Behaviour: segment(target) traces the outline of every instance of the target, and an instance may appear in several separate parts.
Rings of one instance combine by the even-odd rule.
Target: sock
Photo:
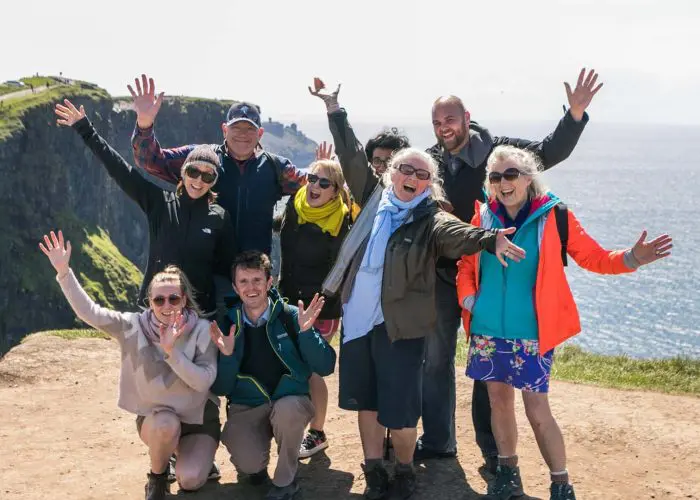
[[[158,477],[167,475],[168,471],[167,465],[166,468],[163,472],[159,473],[154,473],[151,468],[150,474],[153,476],[158,476]]]
[[[569,471],[565,470],[564,471],[556,472],[550,472],[550,475],[552,483],[559,484],[568,484],[569,482],[569,477],[568,472]]]
[[[412,461],[406,464],[401,463],[397,461],[395,465],[395,470],[398,472],[412,472],[414,467],[413,468],[413,463]]]
[[[368,471],[376,467],[383,467],[383,459],[379,458],[380,459],[365,459],[365,465]]]
[[[518,466],[518,456],[516,455],[506,457],[498,455],[498,465],[501,466],[505,466],[513,468]]]

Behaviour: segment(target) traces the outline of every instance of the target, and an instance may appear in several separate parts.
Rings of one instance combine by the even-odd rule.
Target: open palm
[[[598,78],[598,74],[592,68],[586,76],[586,69],[582,68],[579,74],[576,86],[573,90],[567,81],[564,83],[570,108],[570,112],[575,121],[580,121],[583,117],[584,112],[591,102],[596,93],[602,88],[603,83],[596,85]]]
[[[143,73],[140,80],[136,77],[134,81],[136,90],[130,85],[126,86],[133,98],[133,105],[137,115],[137,123],[140,128],[148,128],[152,126],[163,102],[164,93],[162,92],[156,95],[155,90],[155,86],[153,78],[149,78]]]
[[[300,300],[298,303],[298,322],[300,331],[305,331],[311,329],[319,315],[325,303],[325,298],[316,293],[309,305],[308,308],[304,308],[304,303]]]
[[[229,356],[233,354],[235,347],[235,340],[236,326],[235,324],[231,325],[228,336],[225,336],[221,331],[216,321],[211,321],[209,332],[212,341],[223,355]]]
[[[42,252],[48,257],[58,276],[61,277],[67,274],[69,270],[69,264],[71,253],[71,245],[69,241],[64,243],[64,238],[61,230],[58,230],[58,238],[52,230],[49,236],[44,234],[44,243],[39,243],[39,246]]]
[[[67,126],[72,126],[77,122],[86,116],[86,113],[82,104],[78,110],[70,100],[64,98],[64,105],[57,103],[55,109],[55,113],[58,117],[57,122],[58,125]]]

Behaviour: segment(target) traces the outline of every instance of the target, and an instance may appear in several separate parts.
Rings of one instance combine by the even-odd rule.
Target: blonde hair
[[[430,184],[431,193],[430,197],[436,201],[445,201],[446,198],[443,187],[443,181],[440,175],[437,164],[433,158],[427,153],[419,149],[410,147],[397,151],[391,158],[390,163],[382,178],[383,184],[387,186],[392,184],[391,177],[402,163],[406,163],[411,159],[418,159],[426,165],[431,174],[431,186]]]
[[[485,187],[490,197],[494,195],[490,189],[490,183],[488,179],[489,173],[493,170],[493,166],[499,163],[508,161],[516,165],[521,174],[531,178],[527,193],[530,200],[539,196],[546,194],[547,188],[541,180],[539,175],[543,168],[540,161],[536,155],[530,151],[506,145],[507,146],[497,146],[490,155],[487,161]]]
[[[346,182],[344,176],[341,166],[337,161],[326,159],[314,161],[309,167],[309,173],[316,174],[322,169],[326,171],[328,175],[328,179],[334,184],[337,193],[348,208],[349,209],[353,208],[349,192],[345,186]]]
[[[182,293],[186,300],[185,307],[191,310],[202,318],[204,315],[194,298],[194,289],[184,272],[179,267],[172,265],[168,265],[165,269],[154,276],[148,286],[147,294],[150,303],[150,298],[153,286],[162,283],[177,283],[180,287]]]

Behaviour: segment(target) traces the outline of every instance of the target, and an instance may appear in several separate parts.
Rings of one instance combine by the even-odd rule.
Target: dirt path
[[[34,337],[8,354],[0,363],[0,499],[108,499],[141,498],[148,464],[146,450],[137,437],[132,416],[116,407],[119,354],[115,342],[93,339],[67,341],[50,337]],[[580,499],[700,499],[700,399],[639,392],[626,392],[555,382],[552,389],[553,406],[568,443],[569,467]],[[300,465],[302,500],[361,498],[364,482],[360,475],[361,451],[354,414],[331,408],[326,429],[332,443],[326,453]],[[458,431],[460,450],[458,460],[429,461],[419,467],[419,491],[415,499],[478,499],[487,487],[477,468],[481,462],[473,438],[469,416],[471,386],[462,374],[458,384]],[[548,498],[547,472],[520,406],[519,411],[521,468],[527,492],[534,498]],[[234,471],[222,447],[216,457],[224,472],[220,484],[209,484],[197,494],[177,494],[191,500],[202,499],[263,498],[265,492],[237,484]],[[329,377],[330,401],[337,401],[337,377]]]
[[[31,88],[26,88],[26,90],[21,90],[1,95],[0,96],[0,101],[17,97],[20,97],[34,93],[37,94],[46,90],[48,88],[44,85],[40,86],[36,86],[33,91]]]

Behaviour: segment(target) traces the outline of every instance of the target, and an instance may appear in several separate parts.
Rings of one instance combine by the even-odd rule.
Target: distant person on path
[[[509,145],[532,151],[539,158],[545,170],[567,159],[575,147],[588,120],[585,111],[603,84],[596,85],[599,76],[592,70],[587,73],[582,68],[575,89],[564,83],[570,107],[553,132],[540,142],[492,135],[485,127],[473,121],[462,100],[454,96],[439,97],[434,103],[432,109],[432,124],[438,143],[427,151],[438,164],[447,199],[453,206],[453,214],[463,221],[469,221],[473,217],[475,201],[482,201],[487,159],[492,150],[498,145]],[[424,432],[417,443],[416,460],[455,457],[457,448],[455,433],[455,356],[458,331],[461,325],[461,310],[455,298],[456,260],[440,259],[437,265],[436,303],[438,318],[435,334],[427,336],[424,370],[422,419]],[[494,474],[496,467],[496,445],[491,431],[489,401],[485,385],[477,381],[474,385],[472,400],[472,417],[477,443],[485,459],[487,469]]]
[[[323,376],[331,375],[335,366],[336,354],[314,327],[324,305],[324,298],[314,294],[307,308],[300,299],[297,307],[288,305],[272,285],[271,264],[268,256],[258,251],[249,250],[237,256],[232,271],[233,286],[237,295],[232,301],[221,330],[217,327],[212,330],[212,339],[219,349],[218,372],[212,391],[227,398],[227,419],[221,438],[241,479],[245,475],[253,485],[262,485],[269,481],[268,470],[271,440],[277,442],[278,458],[271,489],[265,497],[269,500],[291,500],[299,489],[296,476],[300,448],[306,427],[314,415],[314,406],[309,397],[309,379],[314,373]]]
[[[103,164],[107,172],[130,198],[135,201],[147,216],[149,229],[149,257],[139,295],[139,304],[143,304],[151,278],[169,265],[176,265],[191,278],[195,291],[195,298],[204,312],[213,313],[216,309],[216,300],[214,274],[228,274],[236,253],[236,241],[229,215],[217,202],[217,198],[211,188],[218,182],[219,158],[212,147],[206,145],[192,148],[181,167],[181,177],[174,192],[163,190],[143,177],[139,171],[128,164],[97,132],[86,116],[83,106],[78,110],[68,99],[56,106],[57,123],[74,129]]]
[[[546,190],[538,176],[543,167],[534,153],[510,146],[497,146],[490,155],[486,165],[488,199],[474,216],[471,223],[486,230],[507,228],[516,230],[507,237],[527,252],[527,257],[519,262],[506,253],[507,267],[501,266],[496,258],[489,254],[472,255],[461,258],[457,280],[459,303],[463,309],[462,317],[469,340],[467,376],[486,384],[491,407],[491,423],[498,451],[497,479],[488,487],[489,498],[506,500],[524,495],[516,453],[517,435],[514,404],[514,388],[521,390],[526,413],[543,457],[551,472],[550,500],[574,500],[575,496],[566,467],[566,454],[562,434],[551,412],[547,395],[554,347],[581,331],[577,309],[564,272],[564,265],[567,253],[584,269],[601,274],[628,273],[670,255],[673,239],[665,234],[646,242],[647,232],[643,232],[633,247],[618,251],[605,250],[587,234],[571,210],[564,207],[556,196]]]
[[[505,234],[514,230],[482,231],[448,214],[439,207],[443,194],[436,163],[427,153],[413,148],[403,149],[393,154],[388,167],[381,178],[375,174],[337,102],[337,92],[321,94],[322,83],[318,79],[312,92],[326,102],[330,127],[347,183],[362,210],[341,247],[337,261],[324,283],[323,290],[326,295],[340,292],[343,305],[339,374],[339,406],[346,410],[357,411],[364,456],[363,470],[366,478],[365,498],[376,500],[386,498],[390,492],[389,476],[382,459],[385,428],[390,428],[396,461],[393,489],[397,498],[409,498],[417,488],[413,459],[421,408],[421,394],[425,337],[435,330],[435,262],[440,257],[457,258],[462,252],[473,253],[486,249],[500,256],[507,250],[517,257],[522,251],[510,243]]]
[[[350,196],[345,187],[345,181],[341,167],[336,161],[332,161],[332,146],[327,147],[325,142],[318,147],[316,161],[310,165],[306,184],[288,201],[281,223],[280,237],[281,241],[281,269],[278,287],[281,294],[293,304],[299,301],[310,303],[317,292],[321,290],[323,281],[335,262],[340,246],[352,223]],[[300,458],[307,458],[329,446],[324,430],[328,401],[328,389],[322,376],[313,373],[309,380],[311,400],[315,408],[315,413],[299,452]],[[339,328],[342,311],[339,297],[326,297],[325,304],[314,326],[329,344]]]
[[[217,405],[209,397],[209,389],[215,379],[217,371],[217,351],[210,338],[210,322],[204,319],[194,297],[192,286],[180,269],[172,265],[154,275],[148,286],[149,308],[140,313],[118,312],[98,306],[84,291],[70,267],[71,244],[64,241],[62,231],[57,235],[52,231],[39,246],[57,272],[56,279],[76,315],[87,324],[117,339],[122,354],[118,404],[120,408],[137,415],[136,424],[140,438],[148,447],[151,466],[145,490],[145,500],[164,500],[169,489],[167,475],[169,458],[174,452],[178,458],[176,475],[181,488],[195,491],[205,483],[218,445],[220,431]]]
[[[231,106],[222,125],[223,143],[214,148],[220,159],[219,176],[217,184],[218,202],[230,213],[234,228],[235,240],[241,250],[256,249],[269,255],[271,250],[272,229],[274,206],[284,195],[294,195],[305,181],[305,174],[287,159],[268,152],[259,147],[264,131],[261,125],[260,110],[256,105],[244,101]],[[187,156],[196,146],[190,145],[164,150],[157,140],[154,131],[154,123],[163,101],[163,92],[156,95],[154,81],[143,75],[135,80],[135,91],[130,84],[128,88],[133,98],[137,119],[132,142],[136,164],[151,174],[170,182],[177,183],[181,177],[181,168]]]

